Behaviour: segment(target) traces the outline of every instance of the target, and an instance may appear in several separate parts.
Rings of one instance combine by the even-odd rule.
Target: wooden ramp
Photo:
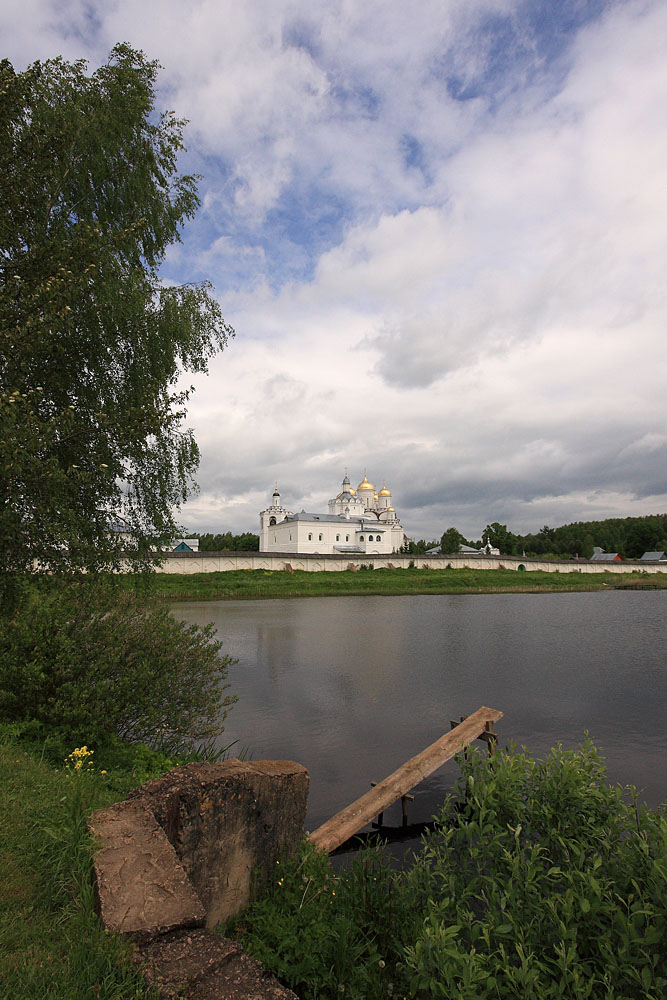
[[[451,730],[377,784],[369,791],[337,814],[309,835],[309,840],[322,850],[330,853],[365,826],[392,804],[405,796],[414,787],[461,751],[477,738],[486,738],[490,745],[495,741],[494,724],[503,717],[503,712],[483,706],[471,715],[466,717]]]

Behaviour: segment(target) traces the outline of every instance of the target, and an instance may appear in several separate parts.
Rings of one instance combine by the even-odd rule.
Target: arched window
[[[381,541],[381,536],[379,535],[376,536],[376,541],[379,542]]]
[[[321,542],[323,539],[323,535],[320,533],[318,536],[318,540]]]
[[[337,542],[340,541],[340,536],[338,533],[336,536],[336,540]]]
[[[364,542],[364,536],[360,536],[360,542]]]
[[[345,536],[345,539],[347,543],[349,540],[349,534]]]
[[[277,522],[276,523],[276,519],[273,515],[270,519],[269,524],[269,526],[275,526]]]
[[[308,535],[308,540],[311,541],[312,541],[312,533],[309,532]]]

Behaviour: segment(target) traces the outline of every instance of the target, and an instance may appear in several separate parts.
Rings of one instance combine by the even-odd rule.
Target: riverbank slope
[[[667,589],[667,574],[654,574],[649,577],[636,573],[559,573],[536,571],[525,573],[501,569],[393,569],[383,568],[331,573],[327,571],[245,570],[206,573],[156,574],[150,579],[149,588],[154,597],[171,600],[198,600],[257,599],[335,596],[434,594],[534,593],[590,591],[616,589]]]

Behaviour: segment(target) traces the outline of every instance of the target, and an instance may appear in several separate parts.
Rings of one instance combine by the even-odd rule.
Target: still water
[[[214,622],[226,652],[239,660],[229,671],[230,690],[240,698],[228,715],[223,742],[237,741],[253,759],[291,759],[306,765],[312,777],[306,828],[312,830],[449,729],[451,720],[485,705],[505,712],[497,728],[501,744],[525,745],[538,757],[558,743],[575,748],[588,732],[607,758],[609,780],[637,786],[650,806],[667,799],[667,591],[613,592],[575,594],[410,596],[183,603],[172,606],[175,615],[190,623]],[[420,786],[410,812],[410,822],[428,820],[456,779],[457,766],[452,761]],[[400,823],[400,805],[384,821]]]

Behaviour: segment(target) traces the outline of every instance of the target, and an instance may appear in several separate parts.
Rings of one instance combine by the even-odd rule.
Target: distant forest
[[[495,522],[484,529],[482,540],[467,542],[456,529],[447,529],[442,538],[443,551],[452,552],[451,542],[459,535],[460,544],[469,544],[479,548],[487,538],[491,545],[500,549],[501,554],[535,556],[554,556],[558,558],[591,557],[595,545],[607,552],[618,552],[623,559],[635,559],[641,557],[645,551],[667,551],[667,514],[637,517],[617,518],[598,521],[576,522],[555,528],[544,526],[538,533],[522,535],[511,533],[506,526]]]

